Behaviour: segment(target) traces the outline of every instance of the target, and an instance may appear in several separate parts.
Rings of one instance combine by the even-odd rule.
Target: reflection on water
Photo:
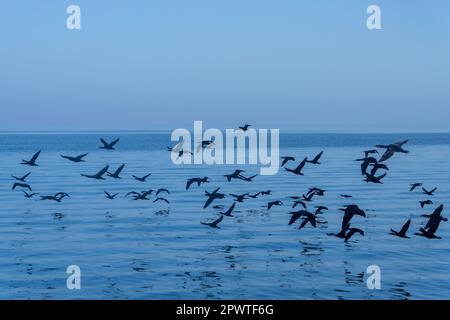
[[[450,265],[448,242],[450,238],[449,223],[443,222],[438,232],[443,239],[434,241],[416,237],[406,240],[388,235],[390,228],[398,228],[412,214],[411,234],[425,223],[421,215],[430,213],[434,206],[421,209],[417,202],[425,197],[419,192],[408,192],[411,177],[430,187],[439,187],[432,202],[447,204],[450,187],[447,180],[450,166],[450,140],[448,135],[412,135],[408,155],[397,155],[389,160],[390,170],[382,186],[363,183],[355,160],[366,146],[398,140],[403,137],[378,135],[358,136],[308,135],[287,135],[283,137],[281,154],[292,155],[299,159],[325,149],[322,165],[306,165],[305,176],[299,177],[282,172],[275,176],[267,177],[259,176],[251,183],[239,181],[226,182],[223,175],[234,170],[236,166],[206,167],[178,167],[171,164],[165,148],[170,139],[167,135],[123,135],[115,152],[97,150],[98,135],[65,135],[0,135],[0,197],[2,205],[0,211],[0,298],[7,299],[168,299],[237,299],[242,298],[265,299],[282,298],[291,299],[441,299],[450,297],[450,279],[441,273]],[[317,229],[308,224],[298,231],[299,224],[288,225],[292,203],[290,196],[300,195],[315,185],[326,190],[325,196],[316,198],[307,206],[312,210],[318,204],[330,208],[317,217]],[[199,221],[210,221],[231,205],[231,198],[216,200],[210,208],[202,209],[205,199],[204,190],[213,191],[217,186],[225,193],[251,193],[271,189],[272,195],[247,200],[236,205],[233,218],[225,217],[218,230],[201,225]],[[326,234],[339,232],[343,213],[337,209],[354,202],[367,211],[367,218],[355,217],[351,226],[363,229],[366,236],[355,235],[348,243]],[[28,179],[35,192],[42,194],[69,193],[71,197],[64,199],[60,203],[24,198],[20,190],[10,191],[11,174],[24,174],[33,171]],[[121,180],[90,181],[80,176],[80,172],[95,172],[107,163],[115,168],[126,162]],[[168,199],[171,204],[149,201],[134,201],[124,195],[131,190],[159,189],[163,187],[169,189]],[[380,266],[382,273],[382,289],[373,291],[366,288],[366,267],[374,264]],[[82,291],[66,289],[67,265],[79,265],[82,271]],[[43,149],[39,167],[30,169],[20,165],[20,161],[39,149]],[[76,154],[82,151],[89,152],[86,163],[72,164],[59,157],[59,153]],[[210,184],[185,190],[186,178],[206,175],[211,178]],[[147,183],[138,183],[130,175],[144,172],[153,172]],[[267,210],[267,202],[281,199],[285,205]],[[105,199],[104,190],[120,194],[113,200]],[[260,172],[258,167],[245,166],[248,175]],[[354,198],[341,198],[340,194],[351,194]]]

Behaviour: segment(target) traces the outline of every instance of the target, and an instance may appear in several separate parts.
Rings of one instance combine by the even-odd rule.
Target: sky
[[[0,16],[0,131],[73,130],[144,130],[192,128],[194,120],[203,120],[205,128],[233,128],[248,122],[257,128],[321,132],[450,132],[450,1],[446,0],[372,0],[309,0],[137,0],[133,1],[79,0],[3,0]],[[66,25],[66,9],[71,3],[81,7],[81,30],[67,30]],[[380,5],[382,29],[369,31],[366,26],[367,7],[372,4]]]

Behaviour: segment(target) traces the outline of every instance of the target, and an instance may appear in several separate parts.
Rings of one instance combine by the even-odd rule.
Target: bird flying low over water
[[[403,145],[407,143],[408,141],[409,140],[406,140],[402,141],[387,145],[377,145],[374,147],[387,149],[378,162],[382,162],[387,160],[393,156],[396,152],[405,153],[409,153],[409,151],[404,149],[403,150]]]
[[[225,198],[225,194],[217,192],[220,190],[220,187],[216,189],[211,193],[210,193],[207,191],[205,191],[205,194],[208,198],[203,207],[204,209],[208,207],[215,199],[221,199]]]
[[[436,232],[439,227],[441,222],[443,221],[447,221],[449,220],[441,215],[441,214],[443,210],[443,206],[442,204],[436,208],[431,215],[421,215],[424,217],[428,217],[429,219],[425,227],[424,228],[420,228],[420,233],[415,233],[415,235],[417,235],[425,237],[429,239],[441,239],[441,237],[435,235]]]
[[[253,194],[248,194],[248,197],[255,199],[256,198],[260,195],[261,192],[258,192],[256,193],[252,195]]]
[[[437,187],[433,188],[435,189],[429,190],[428,190],[423,187],[422,186],[422,190],[424,194],[431,196],[433,196],[433,194],[437,189]]]
[[[104,180],[106,179],[102,176],[105,174],[106,174],[109,168],[109,165],[107,165],[97,173],[95,175],[91,175],[81,174],[81,176],[86,177],[92,179],[100,180]]]
[[[282,201],[278,200],[270,202],[267,205],[267,209],[270,210],[274,205],[278,206],[283,205]]]
[[[26,183],[23,183],[17,182],[13,184],[12,189],[13,190],[14,190],[18,187],[28,189],[31,193],[32,191],[32,189],[30,185]]]
[[[212,222],[209,223],[205,222],[201,222],[201,224],[209,226],[215,228],[221,228],[218,225],[223,219],[224,216],[222,214],[220,217]]]
[[[268,191],[262,191],[259,193],[263,196],[267,195],[271,195],[271,190],[266,190]]]
[[[236,203],[237,202],[233,202],[233,203],[228,210],[224,212],[220,212],[222,215],[232,217],[234,216],[231,214],[235,207]]]
[[[423,185],[422,183],[414,183],[410,185],[411,187],[409,191],[411,192],[412,191],[416,188]]]
[[[161,197],[157,197],[153,202],[154,203],[160,201],[166,202],[167,204],[171,203],[165,198]]]
[[[31,198],[36,195],[38,195],[38,193],[28,193],[25,191],[21,191],[24,193],[24,197],[27,198]]]
[[[170,194],[170,191],[167,189],[165,188],[161,188],[156,191],[156,196],[160,195],[158,194],[164,192],[168,194]]]
[[[109,143],[107,142],[102,138],[100,138],[101,143],[102,141],[103,146],[99,147],[100,149],[111,150],[115,150],[114,146],[120,141],[120,138],[113,141]]]
[[[430,200],[426,200],[424,201],[419,201],[419,202],[421,206],[421,208],[424,208],[425,205],[429,205],[434,203]]]
[[[66,197],[70,198],[70,195],[64,192],[59,192],[53,195],[41,196],[41,201],[44,200],[52,200],[58,202],[60,202]]]
[[[115,199],[118,194],[119,196],[119,193],[111,194],[109,192],[105,191],[104,192],[106,196],[106,198],[111,200]]]
[[[364,236],[364,231],[358,228],[348,228],[348,232],[345,234],[345,238],[344,242],[348,242],[348,241],[355,233],[359,233],[360,235]]]
[[[379,163],[372,164],[374,163],[370,164],[369,166],[373,166],[372,167],[370,174],[370,175],[374,176],[378,170],[379,169],[389,170],[389,169],[385,164]]]
[[[41,152],[41,150],[40,150],[34,154],[30,160],[22,160],[22,162],[21,164],[32,166],[38,166],[38,164],[36,162]]]
[[[323,153],[323,151],[320,152],[320,153],[315,156],[312,160],[306,160],[306,162],[314,164],[320,164],[320,162],[319,161]]]
[[[251,127],[251,125],[247,124],[243,125],[245,126],[240,126],[237,128],[245,132],[246,131],[250,128],[248,127]]]
[[[84,153],[86,154],[82,154],[74,157],[70,156],[62,155],[59,155],[63,158],[68,160],[72,162],[78,163],[81,162],[86,162],[84,161],[86,160],[82,159],[88,155],[88,153]]]
[[[345,228],[350,222],[354,215],[358,215],[363,217],[367,217],[366,216],[365,212],[358,207],[359,206],[352,204],[354,205],[349,205],[344,207],[338,210],[344,211],[344,214],[341,226],[341,229]]]
[[[322,206],[316,206],[316,210],[315,215],[321,214],[323,210],[328,210],[328,207]]]
[[[401,238],[405,238],[409,239],[410,237],[407,236],[406,233],[407,232],[409,228],[411,223],[411,219],[408,219],[401,229],[400,231],[396,231],[392,229],[391,230],[390,234]]]
[[[285,156],[287,157],[281,157],[282,161],[281,166],[282,167],[289,161],[295,161],[295,157],[289,156]]]
[[[152,173],[150,173],[142,177],[140,177],[133,175],[131,176],[136,180],[142,182],[146,182],[147,178],[151,176]]]
[[[285,168],[286,171],[293,173],[297,175],[305,175],[301,172],[305,165],[307,161],[307,160],[306,156],[299,165],[294,169]]]
[[[189,190],[190,186],[194,183],[196,183],[198,187],[199,186],[203,183],[209,183],[209,177],[205,177],[201,178],[191,178],[187,180],[186,186],[186,190]]]
[[[30,172],[21,177],[19,177],[12,175],[11,177],[18,181],[22,182],[26,182],[27,177],[32,173]]]
[[[295,200],[292,206],[292,208],[296,208],[295,207],[300,204],[300,206],[301,204],[303,208],[306,209],[306,205],[304,201],[300,200]]]
[[[134,196],[133,197],[133,200],[151,200],[147,197],[154,191],[150,189],[151,190],[143,191],[141,193],[134,191],[129,192],[124,196],[127,197],[130,195]]]
[[[372,150],[368,150],[364,151],[365,156],[366,158],[371,154],[378,154],[378,151],[375,149],[370,149]]]
[[[352,198],[353,196],[345,194],[341,194],[340,197],[345,198]]]
[[[197,145],[196,153],[198,153],[203,149],[210,149],[214,148],[215,144],[214,141],[210,140],[203,140],[202,142]]]
[[[113,178],[116,179],[121,179],[120,174],[121,173],[125,166],[125,164],[123,164],[113,173],[107,172],[107,174],[108,176]]]

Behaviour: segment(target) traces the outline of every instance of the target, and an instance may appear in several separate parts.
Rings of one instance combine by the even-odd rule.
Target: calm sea
[[[174,166],[165,147],[173,144],[168,133],[0,134],[0,299],[376,299],[450,299],[450,222],[443,222],[437,233],[443,239],[434,241],[411,235],[426,223],[420,215],[429,213],[441,203],[445,206],[443,215],[447,216],[450,188],[450,134],[281,134],[281,155],[293,155],[299,160],[325,150],[321,165],[306,165],[303,176],[296,176],[282,170],[277,176],[257,176],[253,182],[237,181],[227,182],[223,175],[241,167],[247,176],[259,173],[259,166]],[[362,151],[376,144],[386,144],[407,138],[411,141],[404,147],[412,153],[398,154],[386,162],[390,169],[382,185],[368,184],[362,181],[359,164],[353,160],[363,155]],[[209,221],[217,217],[220,210],[212,207],[202,209],[205,200],[204,191],[217,188],[226,193],[242,193],[272,189],[272,195],[237,203],[233,218],[225,218],[217,230],[201,225],[199,221]],[[321,205],[329,207],[317,228],[308,226],[299,231],[298,224],[288,226],[292,202],[288,196],[301,195],[314,185],[327,190],[324,197],[315,197],[310,207]],[[351,225],[365,230],[365,237],[356,235],[347,243],[326,233],[339,231],[342,218],[341,205],[355,203],[367,212],[367,218],[355,217]],[[20,190],[10,190],[13,183],[12,175],[22,175],[32,172],[27,181],[39,195],[67,192],[71,195],[60,203],[24,198]],[[129,191],[150,189],[167,188],[171,193],[165,196],[171,204],[149,201],[134,201],[124,195]],[[113,170],[123,163],[127,164],[120,180],[108,178],[104,181],[94,181],[81,177],[79,173],[94,174],[107,163]],[[77,264],[81,270],[81,290],[68,290],[66,286],[66,267]],[[368,290],[366,268],[375,264],[381,268],[381,290]],[[388,234],[390,228],[399,229],[411,215],[412,223],[409,232],[411,239],[399,239]],[[187,178],[208,176],[212,179],[209,184],[184,190]],[[438,187],[435,196],[427,197],[419,189],[409,193],[409,183],[421,182],[428,188]],[[107,139],[121,138],[115,151],[99,150],[99,137]],[[89,151],[85,163],[72,163],[61,158],[60,154],[75,155]],[[28,159],[40,148],[42,153],[35,168],[20,165],[21,159]],[[267,210],[266,205],[271,200],[282,200],[284,205]],[[228,207],[233,201],[229,196],[212,204]],[[419,200],[433,199],[434,204],[422,210],[419,205]],[[134,180],[131,175],[142,176],[151,172],[151,177],[144,183]],[[105,199],[103,190],[121,194],[114,200]],[[339,194],[350,194],[354,198],[344,199]]]

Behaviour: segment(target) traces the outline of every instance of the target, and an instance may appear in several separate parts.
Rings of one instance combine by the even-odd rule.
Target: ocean
[[[0,141],[0,299],[446,299],[450,298],[449,252],[450,222],[442,222],[437,234],[443,239],[428,239],[412,235],[427,222],[421,215],[430,213],[440,204],[444,205],[443,215],[448,217],[450,150],[450,134],[320,134],[280,133],[280,154],[297,157],[287,167],[295,167],[306,155],[310,158],[324,150],[320,165],[306,164],[303,177],[282,170],[275,176],[258,176],[251,182],[239,180],[226,181],[224,176],[239,168],[245,170],[245,175],[260,174],[258,165],[173,165],[166,147],[172,145],[169,132],[106,132],[72,133],[1,133]],[[357,158],[363,157],[363,151],[376,145],[391,143],[409,138],[405,147],[410,154],[396,154],[386,162],[390,168],[382,184],[364,183]],[[290,196],[301,196],[313,185],[326,190],[324,197],[314,197],[309,209],[321,204],[330,208],[320,216],[317,229],[309,225],[298,231],[298,223],[288,226],[292,203]],[[366,212],[366,217],[354,216],[352,226],[364,230],[365,236],[356,235],[347,242],[326,234],[339,232],[343,214],[339,207],[355,203]],[[270,189],[273,194],[237,203],[233,217],[225,217],[218,230],[199,223],[217,218],[222,210],[212,206],[223,205],[225,210],[233,203],[230,193],[254,193]],[[167,187],[171,194],[162,194],[170,203],[148,201],[135,201],[125,196],[128,192]],[[126,164],[120,179],[90,180],[79,174],[94,174],[107,164],[114,170],[122,164]],[[21,176],[32,171],[27,181],[38,195],[30,199],[24,197],[21,189],[11,190],[14,180],[11,175]],[[81,269],[81,290],[68,290],[66,268],[75,264]],[[381,271],[381,289],[368,289],[367,266],[378,265]],[[211,191],[217,188],[228,196],[205,209],[205,190]],[[410,216],[413,220],[408,234],[412,239],[401,239],[388,234],[391,228],[399,230]],[[209,176],[210,183],[185,189],[187,178]],[[438,188],[433,197],[422,194],[420,187],[409,193],[410,183],[421,182],[427,189]],[[40,200],[38,196],[66,192],[71,195],[60,202]],[[99,149],[101,137],[107,140],[121,138],[114,151]],[[37,167],[20,165],[21,159],[29,159],[37,150],[42,150]],[[59,155],[76,155],[89,152],[83,163],[71,163]],[[267,202],[281,200],[284,205],[267,210]],[[135,181],[131,175],[143,176],[152,173],[146,182]],[[112,201],[105,197],[104,190],[120,194]],[[431,199],[434,203],[422,209],[418,201]],[[353,198],[341,198],[340,194],[350,194]]]

